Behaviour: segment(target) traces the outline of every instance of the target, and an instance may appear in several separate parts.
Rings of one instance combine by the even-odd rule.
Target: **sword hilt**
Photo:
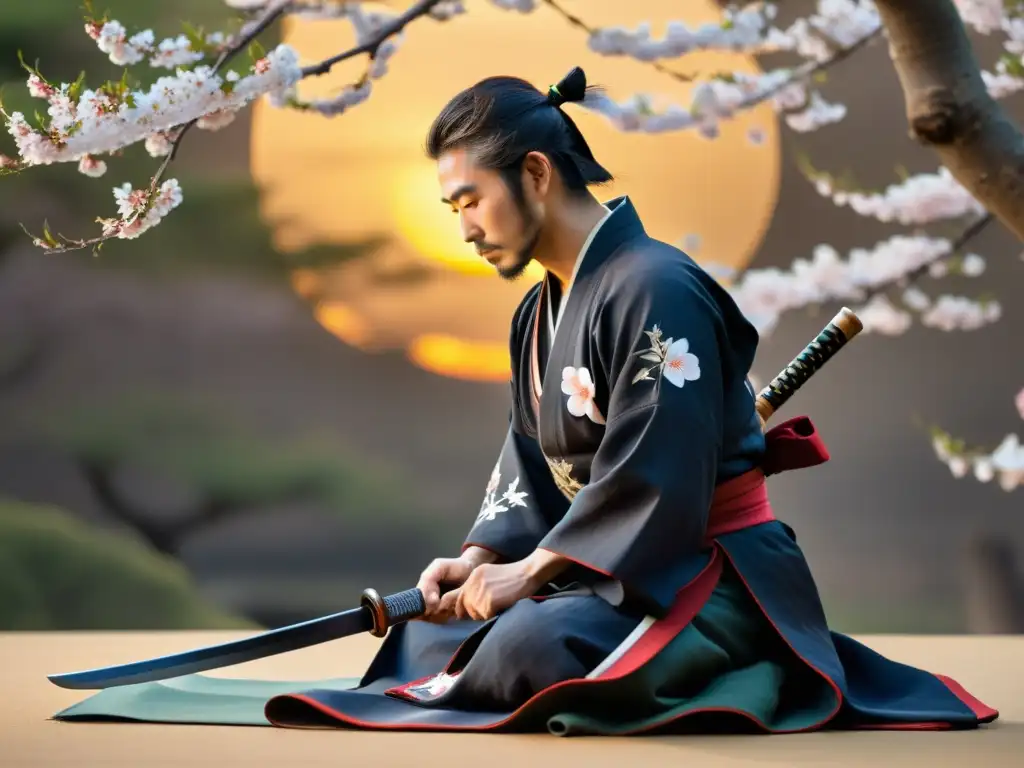
[[[755,408],[763,425],[802,386],[819,369],[863,329],[862,323],[855,313],[847,307],[843,307],[820,333],[760,392],[756,399]]]
[[[376,590],[370,589],[363,590],[361,600],[361,606],[369,610],[373,623],[370,634],[377,637],[384,637],[387,633],[391,626],[418,618],[424,614],[426,610],[425,600],[419,588],[414,588],[382,597]]]

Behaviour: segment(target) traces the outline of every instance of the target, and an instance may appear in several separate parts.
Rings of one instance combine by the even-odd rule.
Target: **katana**
[[[48,679],[57,686],[69,689],[101,689],[173,678],[233,665],[288,652],[350,636],[367,633],[379,637],[384,637],[391,626],[422,616],[425,611],[425,602],[421,590],[414,588],[383,597],[370,588],[363,592],[360,607],[268,631],[242,639],[135,662],[80,671],[48,675]]]
[[[284,653],[363,633],[383,638],[392,626],[421,617],[425,611],[425,600],[418,587],[383,597],[370,588],[363,592],[359,607],[272,630],[238,640],[130,663],[87,670],[49,675],[48,679],[57,686],[69,689],[103,689],[173,678],[229,666]],[[844,307],[814,339],[756,396],[755,407],[763,425],[818,370],[863,329],[861,322],[854,312]]]

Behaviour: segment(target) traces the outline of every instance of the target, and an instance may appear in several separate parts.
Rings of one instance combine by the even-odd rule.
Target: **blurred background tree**
[[[370,554],[389,513],[395,520],[382,547],[427,546],[435,534],[417,510],[414,490],[336,440],[312,434],[269,436],[244,418],[231,418],[221,403],[178,394],[179,380],[152,387],[126,387],[133,395],[111,392],[43,408],[15,409],[0,439],[14,453],[28,444],[60,453],[75,469],[100,509],[100,523],[116,532],[90,532],[74,514],[45,506],[9,502],[0,507],[0,569],[4,574],[0,629],[241,626],[251,620],[274,624],[338,605],[383,570]],[[152,288],[219,280],[271,291],[278,301],[317,306],[317,292],[294,293],[291,285],[296,274],[325,272],[352,260],[371,257],[379,243],[373,240],[313,247],[286,253],[275,247],[269,227],[261,220],[259,191],[247,169],[249,121],[245,115],[232,126],[182,150],[174,170],[190,191],[174,217],[140,243],[114,243],[94,259],[80,253],[47,256],[28,252],[21,223],[47,219],[54,232],[88,229],[98,206],[96,181],[55,165],[0,182],[0,270],[15,254],[61,267],[119,274],[137,284],[139,301],[152,301]],[[181,564],[194,537],[221,523],[290,504],[309,505],[341,519],[350,538],[336,542],[335,556],[359,581],[349,586],[316,581],[322,595],[304,600],[284,595],[224,598],[250,617],[241,622],[230,612],[213,608]],[[55,79],[73,81],[86,61],[91,82],[120,78],[120,70],[96,52],[95,43],[83,34],[79,7],[46,1],[0,5],[0,82],[7,110],[36,111],[24,88],[26,74],[15,52],[42,66]],[[58,310],[40,307],[37,315],[16,315],[0,332],[0,392],[17,399],[67,348],[81,344]],[[223,28],[231,13],[223,4],[192,0],[167,4],[112,0],[99,8],[137,28],[179,29],[184,18],[197,27]],[[140,179],[150,175],[155,161],[138,145],[110,160],[113,177]],[[20,270],[12,264],[7,276],[13,293]],[[0,152],[13,152],[9,135],[0,136]],[[374,586],[404,586],[396,576]],[[114,206],[103,183],[103,209]]]

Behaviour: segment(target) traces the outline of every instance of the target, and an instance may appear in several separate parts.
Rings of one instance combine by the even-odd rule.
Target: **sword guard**
[[[424,598],[419,589],[415,588],[383,597],[375,590],[369,588],[363,591],[360,605],[369,611],[373,625],[370,634],[376,637],[384,637],[393,625],[417,618],[423,615],[426,609]]]

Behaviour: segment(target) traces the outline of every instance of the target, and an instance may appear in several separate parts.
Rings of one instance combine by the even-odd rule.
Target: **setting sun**
[[[378,237],[386,242],[373,258],[294,278],[295,290],[316,305],[315,318],[342,342],[369,351],[402,349],[413,364],[439,375],[479,381],[508,381],[508,324],[523,295],[544,273],[536,262],[518,282],[505,281],[462,240],[457,217],[441,203],[435,163],[423,154],[425,135],[438,110],[459,90],[488,75],[513,74],[545,88],[577,64],[616,101],[642,92],[664,102],[688,105],[691,85],[660,74],[642,61],[600,55],[588,49],[587,37],[544,4],[529,14],[513,13],[483,2],[447,23],[413,23],[369,100],[332,120],[256,102],[252,136],[252,169],[261,190],[261,210],[281,249]],[[770,223],[780,191],[781,148],[778,120],[770,105],[763,105],[722,124],[720,137],[710,142],[692,131],[653,136],[619,131],[599,116],[570,104],[566,108],[616,181],[596,193],[604,200],[628,194],[652,237],[675,244],[695,234],[701,246],[691,254],[699,262],[742,268],[755,256]],[[722,18],[722,8],[713,0],[635,0],[627,5],[611,0],[565,1],[592,26],[651,24],[653,33],[673,19],[696,23]],[[318,21],[289,17],[282,36],[307,62],[325,58],[355,43],[350,25],[343,21]],[[669,67],[686,72],[760,71],[752,56],[720,51],[695,53]],[[304,97],[323,97],[360,77],[363,63],[352,59],[327,75],[303,83],[299,90]],[[763,138],[756,146],[747,139],[753,128]]]

